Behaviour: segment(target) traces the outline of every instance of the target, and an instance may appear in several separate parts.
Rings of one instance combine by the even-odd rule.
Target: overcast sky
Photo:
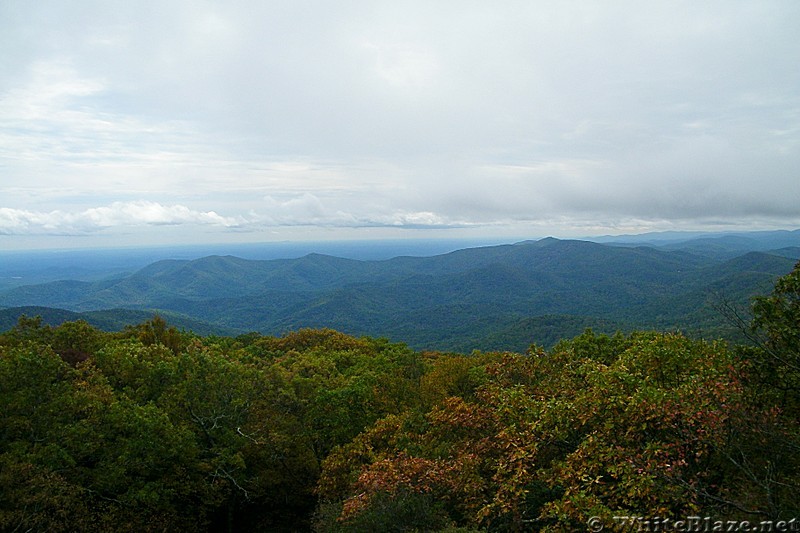
[[[796,0],[648,1],[215,1],[188,0],[118,1],[3,0],[0,4],[0,248],[345,238],[482,236],[561,237],[683,229],[796,229],[800,224],[800,6]]]

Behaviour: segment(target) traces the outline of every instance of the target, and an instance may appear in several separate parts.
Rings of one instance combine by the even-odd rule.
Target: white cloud
[[[338,208],[333,207],[330,200],[324,201],[316,195],[306,193],[300,196],[279,200],[270,196],[266,197],[260,210],[251,212],[247,215],[247,226],[252,228],[290,226],[316,226],[334,228],[379,228],[383,227],[402,228],[438,228],[465,227],[471,225],[463,221],[453,220],[445,216],[430,211],[418,212],[394,209],[387,214],[386,207],[352,204]]]
[[[271,196],[265,197],[258,212],[251,212],[250,217],[251,223],[266,226],[289,226],[306,225],[310,226],[317,225],[329,226],[334,225],[344,225],[348,226],[354,224],[355,220],[352,215],[341,211],[336,211],[325,206],[320,198],[310,193],[305,193],[301,195],[284,199],[277,199]]]
[[[366,41],[362,45],[374,55],[374,69],[379,78],[400,90],[407,91],[421,90],[434,83],[434,79],[439,69],[438,61],[432,52],[414,43],[391,43],[385,44]]]
[[[223,217],[212,211],[205,212],[195,211],[181,205],[166,206],[155,202],[143,201],[135,202],[116,202],[108,206],[93,208],[74,213],[60,211],[38,212],[9,208],[0,208],[0,234],[13,235],[45,234],[52,235],[79,235],[113,228],[143,226],[181,225],[207,225],[228,228],[240,226],[241,221],[231,217]]]
[[[261,210],[233,216],[223,216],[213,211],[197,211],[183,205],[163,205],[157,202],[147,201],[115,202],[107,206],[95,207],[75,212],[61,211],[39,212],[4,207],[0,209],[0,235],[78,235],[148,226],[205,226],[224,231],[256,231],[279,227],[312,226],[334,228],[423,228],[466,227],[468,223],[454,221],[432,212],[417,212],[395,211],[390,214],[362,212],[354,213],[328,208],[317,196],[307,193],[301,196],[280,200],[268,197],[263,200]]]

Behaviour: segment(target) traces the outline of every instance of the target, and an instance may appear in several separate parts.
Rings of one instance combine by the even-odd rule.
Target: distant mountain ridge
[[[664,232],[635,235],[607,236],[588,239],[599,243],[629,246],[649,246],[665,250],[681,250],[717,259],[729,259],[748,252],[757,251],[774,253],[781,249],[798,249],[800,245],[800,229],[798,230],[785,230],[742,232]],[[800,258],[796,251],[789,257]]]
[[[313,253],[296,259],[254,260],[219,255],[190,260],[159,260],[125,277],[95,281],[62,281],[18,287],[0,293],[0,306],[14,307],[35,305],[81,312],[120,309],[168,312],[231,331],[258,331],[270,335],[304,327],[331,327],[347,333],[390,337],[419,348],[456,349],[523,349],[540,335],[551,339],[560,322],[566,332],[587,326],[601,329],[674,328],[724,332],[724,325],[708,304],[716,293],[746,305],[750,296],[767,292],[776,278],[790,271],[795,261],[787,244],[782,253],[746,252],[723,259],[740,240],[726,240],[725,254],[699,253],[694,249],[705,241],[656,247],[632,243],[625,245],[548,238],[540,240],[464,249],[429,257],[397,257],[385,260],[355,260]],[[771,240],[777,244],[786,244],[786,240]]]

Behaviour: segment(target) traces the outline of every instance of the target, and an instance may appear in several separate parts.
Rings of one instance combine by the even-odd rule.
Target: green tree
[[[738,351],[743,361],[743,374],[748,391],[746,408],[737,419],[732,431],[733,435],[724,451],[727,461],[720,466],[727,476],[725,489],[721,503],[745,516],[759,516],[775,520],[792,518],[800,514],[800,416],[800,262],[791,272],[777,281],[771,294],[756,298],[753,304],[753,318],[748,334],[754,345],[740,346]]]
[[[800,262],[790,273],[778,280],[772,293],[768,296],[756,298],[753,307],[754,318],[752,328],[760,341],[757,350],[751,353],[762,379],[769,382],[770,386],[782,393],[780,400],[782,407],[797,411],[800,398]]]
[[[184,427],[173,424],[166,412],[151,402],[139,404],[131,400],[123,390],[115,390],[100,370],[90,359],[73,369],[48,346],[28,343],[0,352],[0,450],[2,493],[0,500],[0,528],[62,531],[149,531],[169,529],[199,529],[205,524],[206,511],[199,503],[207,500],[207,483],[195,466],[197,453],[193,434]]]
[[[160,315],[156,314],[152,319],[136,326],[128,326],[125,331],[126,336],[137,338],[145,345],[150,345],[159,344],[165,346],[177,355],[185,347],[187,338],[173,326],[168,326],[167,322]]]
[[[51,346],[65,361],[74,366],[92,356],[102,345],[106,335],[83,320],[71,322],[66,322],[52,330]]]
[[[44,324],[41,316],[29,317],[23,314],[18,317],[17,324],[10,330],[0,336],[0,344],[13,346],[26,342],[48,343],[50,339],[51,329],[49,326]]]
[[[324,500],[335,501],[350,484],[341,507],[340,523],[357,525],[363,513],[373,514],[395,498],[404,501],[410,493],[433,498],[443,505],[430,509],[434,522],[443,511],[451,523],[502,531],[583,529],[589,516],[639,515],[678,516],[696,512],[718,495],[713,475],[719,448],[725,443],[728,423],[740,406],[741,388],[730,352],[723,345],[694,341],[678,335],[634,334],[624,340],[595,338],[587,332],[574,343],[564,342],[552,353],[534,349],[530,355],[504,354],[485,364],[486,381],[472,398],[451,396],[432,408],[419,423],[411,416],[378,425],[351,443],[334,451],[325,462],[319,490]],[[601,347],[594,358],[589,346]]]

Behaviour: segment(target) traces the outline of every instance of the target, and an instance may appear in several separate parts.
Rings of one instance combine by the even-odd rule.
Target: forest
[[[677,519],[693,516],[757,523],[800,518],[800,262],[745,311],[732,305],[719,309],[742,330],[743,343],[689,337],[677,332],[649,330],[604,335],[589,330],[546,349],[534,343],[524,353],[420,351],[384,338],[351,336],[331,329],[299,329],[284,335],[200,335],[173,327],[160,316],[110,333],[79,320],[49,327],[39,317],[23,316],[0,339],[0,531],[366,531],[583,531],[598,524],[615,531],[620,515]]]
[[[633,243],[618,245],[550,238],[500,245],[469,248],[427,257],[396,256],[386,260],[357,260],[315,253],[292,259],[255,260],[227,255],[211,255],[189,260],[163,259],[126,274],[99,271],[99,279],[76,279],[89,262],[76,269],[50,262],[41,276],[53,269],[58,276],[42,284],[24,268],[6,269],[0,259],[0,275],[19,285],[3,290],[0,278],[0,331],[13,327],[19,315],[42,316],[44,324],[59,325],[67,316],[72,321],[81,319],[108,332],[151,319],[155,311],[173,326],[203,335],[237,336],[254,331],[275,337],[304,328],[329,328],[355,336],[384,337],[401,341],[414,349],[469,353],[473,350],[524,352],[532,341],[549,349],[562,339],[575,337],[587,328],[606,334],[644,330],[678,330],[690,336],[742,341],[741,333],[722,318],[717,309],[724,301],[746,306],[752,296],[768,292],[778,277],[788,273],[800,258],[800,230],[735,238],[731,236],[681,241],[678,248]]]

